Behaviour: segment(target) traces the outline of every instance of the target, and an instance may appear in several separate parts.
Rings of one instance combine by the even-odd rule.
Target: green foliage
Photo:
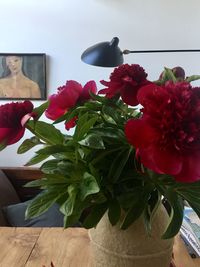
[[[120,220],[121,214],[121,207],[119,201],[116,199],[114,199],[109,202],[108,211],[108,217],[109,219],[111,224],[113,225],[118,224],[116,223]]]
[[[42,115],[47,108],[49,104],[49,101],[46,101],[46,102],[40,105],[40,106],[33,109],[33,113],[37,114],[36,115],[36,120],[38,120]]]
[[[165,238],[170,238],[176,235],[178,232],[181,226],[183,218],[183,210],[184,208],[183,201],[179,195],[174,192],[173,188],[169,188],[166,190],[164,190],[163,194],[169,202],[171,207],[170,217],[168,226],[163,235],[162,238],[167,239]],[[161,190],[162,192],[162,189]]]
[[[190,82],[200,79],[200,75],[193,75],[186,78],[187,83],[188,82]]]
[[[89,134],[91,135],[87,135],[86,138],[78,142],[81,145],[86,146],[92,149],[105,149],[104,142],[103,144],[103,140],[99,135],[95,134]]]
[[[30,207],[29,205],[26,211],[25,217],[28,218],[32,217],[36,217],[41,214],[48,210],[56,201],[59,197],[58,191],[55,190],[49,191],[43,193],[43,194],[38,195],[31,203]]]
[[[64,140],[62,133],[51,124],[41,121],[33,122],[35,121],[29,121],[26,126],[30,131],[34,132],[35,136],[42,140],[48,144],[62,144]]]
[[[94,205],[96,206],[92,207],[89,214],[86,218],[83,224],[83,226],[87,229],[95,227],[101,219],[105,213],[108,208],[108,204],[106,201],[105,203]]]
[[[41,155],[43,154],[39,155],[41,154],[37,155],[36,155],[29,160],[25,165],[25,166],[29,166],[37,164],[46,159],[50,156],[46,155]]]
[[[28,151],[32,148],[37,145],[42,144],[42,143],[38,137],[34,136],[29,139],[24,140],[22,144],[19,147],[17,151],[18,154],[22,154]]]
[[[1,143],[0,146],[0,151],[5,149],[6,148],[6,144],[5,143]]]
[[[98,193],[100,189],[96,181],[95,177],[88,173],[84,173],[82,182],[80,184],[80,200],[83,201],[85,200],[87,196],[93,194]]]

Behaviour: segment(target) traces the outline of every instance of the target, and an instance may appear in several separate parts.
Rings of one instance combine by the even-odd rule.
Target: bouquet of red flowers
[[[0,106],[0,137],[1,149],[20,140],[26,128],[34,134],[32,138],[24,140],[18,149],[18,153],[24,153],[33,147],[39,145],[39,149],[34,156],[26,165],[31,165],[42,162],[41,169],[44,175],[42,179],[29,183],[28,186],[38,186],[45,190],[33,200],[27,211],[27,217],[36,216],[45,211],[56,202],[60,205],[60,210],[65,216],[64,225],[66,227],[77,221],[85,210],[88,210],[82,225],[89,229],[97,224],[107,210],[111,224],[115,225],[119,220],[121,212],[126,213],[120,228],[125,229],[142,215],[145,219],[146,229],[151,229],[152,218],[163,196],[167,200],[170,206],[171,213],[169,224],[162,238],[170,238],[178,232],[182,224],[185,199],[200,217],[200,87],[193,87],[190,82],[200,78],[200,76],[185,77],[184,71],[180,66],[172,69],[165,68],[157,81],[149,81],[146,73],[141,66],[124,64],[114,69],[108,81],[100,81],[106,87],[97,92],[95,81],[89,81],[84,87],[76,81],[67,81],[65,85],[58,88],[57,93],[50,96],[48,101],[34,109],[32,104],[29,100],[22,103],[11,103]],[[59,123],[65,123],[66,132],[62,133],[55,126]],[[40,116],[44,113],[53,123],[42,121]],[[68,135],[66,130],[75,127],[73,135]]]

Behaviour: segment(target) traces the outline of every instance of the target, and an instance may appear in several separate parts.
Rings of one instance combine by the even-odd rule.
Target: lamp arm
[[[183,49],[179,50],[181,49],[167,50],[127,50],[127,49],[123,51],[122,54],[126,55],[132,53],[165,53],[170,52],[168,53],[173,52],[200,52],[200,49]]]

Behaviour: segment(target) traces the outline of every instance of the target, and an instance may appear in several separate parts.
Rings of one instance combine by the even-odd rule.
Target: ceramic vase
[[[96,228],[90,229],[89,233],[94,262],[94,267],[169,267],[172,255],[173,239],[162,240],[161,236],[166,228],[168,221],[168,215],[164,207],[160,206],[156,212],[152,224],[151,237],[146,233],[142,217],[141,217],[136,221],[126,230],[120,230],[119,225],[112,226],[109,221],[107,213],[106,213],[99,223]]]

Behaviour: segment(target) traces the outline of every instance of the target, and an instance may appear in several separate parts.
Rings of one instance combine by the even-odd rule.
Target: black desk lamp
[[[200,52],[200,49],[184,49],[178,50],[180,49],[170,50],[134,50],[125,50],[122,52],[118,46],[119,41],[119,37],[115,37],[110,41],[112,42],[102,42],[94,45],[90,47],[84,51],[81,57],[82,61],[90,65],[100,66],[105,67],[115,67],[119,65],[123,64],[124,60],[123,55],[125,55],[131,53],[159,53],[180,52]]]

